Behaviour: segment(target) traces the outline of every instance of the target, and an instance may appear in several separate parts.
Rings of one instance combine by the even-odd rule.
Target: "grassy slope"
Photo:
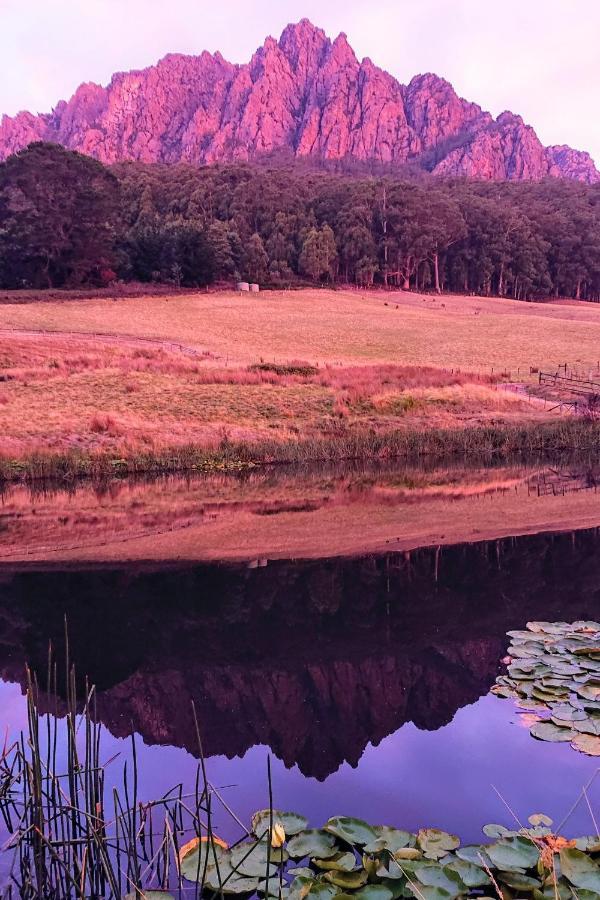
[[[460,367],[472,371],[499,369],[529,371],[530,366],[554,368],[565,361],[585,367],[596,366],[600,355],[600,304],[530,304],[504,299],[451,296],[439,298],[400,293],[307,290],[295,292],[267,292],[258,297],[225,293],[109,300],[87,300],[0,306],[0,328],[29,328],[148,336],[182,342],[218,354],[223,361],[246,363],[262,358],[281,360],[300,358],[319,364],[336,363],[396,362],[404,364]]]
[[[204,447],[218,447],[224,440],[252,444],[303,439],[316,442],[345,440],[347,434],[492,426],[537,424],[550,417],[541,404],[497,388],[490,380],[492,369],[506,380],[535,381],[529,367],[552,369],[565,360],[587,372],[595,368],[600,351],[600,307],[589,304],[534,305],[493,299],[331,291],[271,292],[250,298],[229,293],[0,305],[0,372],[9,378],[0,386],[1,454],[20,459],[36,452],[89,453],[105,451],[129,458],[144,453],[152,455],[191,442]],[[247,365],[263,360],[287,363],[296,358],[321,366],[317,377],[278,376],[248,372]],[[445,372],[421,370],[424,366],[445,367]]]

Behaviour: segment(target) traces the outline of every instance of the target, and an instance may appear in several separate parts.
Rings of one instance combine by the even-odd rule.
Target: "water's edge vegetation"
[[[12,863],[2,898],[125,898],[223,897],[227,895],[258,896],[280,900],[398,900],[402,897],[435,900],[470,897],[507,899],[556,897],[583,900],[600,895],[600,836],[594,834],[569,840],[559,834],[564,821],[553,830],[553,821],[542,813],[534,813],[525,824],[484,826],[487,843],[463,846],[456,835],[427,826],[414,833],[345,816],[334,815],[320,828],[310,828],[305,816],[275,809],[269,764],[265,786],[269,804],[245,826],[207,778],[200,733],[194,708],[199,760],[194,792],[185,794],[181,783],[159,799],[143,802],[138,793],[138,765],[133,737],[130,768],[124,763],[121,787],[109,789],[101,749],[101,728],[95,715],[95,689],[87,684],[83,696],[78,696],[76,676],[67,656],[65,676],[60,676],[51,655],[48,660],[48,691],[58,698],[57,685],[66,677],[67,705],[66,719],[67,763],[57,760],[58,716],[42,715],[35,676],[27,675],[28,731],[0,753],[0,812],[9,835],[3,855],[12,854]],[[212,815],[220,804],[239,826],[240,839],[230,846],[213,831]]]
[[[390,459],[412,461],[424,458],[447,460],[459,455],[475,458],[517,456],[538,459],[555,454],[572,452],[597,453],[600,448],[600,422],[581,419],[564,419],[555,422],[515,425],[503,424],[470,428],[413,430],[397,430],[381,433],[364,429],[342,429],[327,436],[287,442],[272,440],[250,443],[223,440],[218,446],[206,447],[190,444],[116,455],[110,452],[52,451],[34,452],[15,458],[7,456],[0,458],[0,482],[31,481],[46,479],[71,480],[88,477],[99,478],[148,473],[160,474],[191,471],[236,470],[264,465],[338,461]]]

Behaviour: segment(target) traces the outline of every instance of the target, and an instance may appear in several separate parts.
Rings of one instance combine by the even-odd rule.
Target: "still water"
[[[275,805],[304,813],[315,826],[338,813],[413,829],[433,825],[459,833],[464,841],[480,841],[482,825],[494,821],[513,824],[505,802],[522,818],[541,810],[559,822],[569,813],[598,763],[564,745],[535,742],[512,703],[489,694],[507,650],[507,630],[522,628],[528,620],[596,619],[600,618],[600,529],[592,527],[396,550],[398,541],[434,512],[474,528],[498,491],[494,516],[501,533],[515,509],[526,518],[573,512],[579,526],[600,515],[594,476],[543,472],[555,489],[531,489],[532,472],[477,473],[469,491],[456,474],[429,473],[424,481],[389,471],[366,483],[370,515],[384,500],[393,515],[388,539],[378,532],[383,548],[376,552],[326,555],[311,558],[193,559],[109,559],[67,562],[51,557],[18,564],[5,559],[0,574],[0,727],[10,739],[26,726],[25,662],[44,678],[50,641],[56,660],[64,659],[66,619],[72,662],[97,688],[97,716],[104,726],[103,753],[115,782],[131,750],[131,734],[136,735],[141,798],[154,799],[177,783],[194,784],[198,756],[191,704],[198,710],[209,778],[242,821],[267,804],[266,762],[271,755]],[[35,545],[34,516],[38,514],[45,547],[66,504],[83,517],[81,502],[58,491],[23,501],[19,523],[14,520],[15,495],[5,497],[4,551],[19,551],[6,537],[24,529]],[[589,833],[593,826],[585,803],[578,804],[565,823],[567,833]],[[97,495],[95,519],[86,500],[86,528],[101,526],[107,547],[106,490]],[[181,506],[186,487],[167,482],[150,488],[169,506],[169,491]],[[226,838],[238,837],[234,821],[223,809],[215,809],[215,827]],[[320,505],[298,503],[288,517],[313,518],[318,532]],[[226,547],[243,543],[230,516],[223,532]],[[320,473],[330,493],[340,492],[339,476]],[[363,521],[364,509],[353,495],[348,516]],[[591,803],[599,808],[600,786],[595,780],[588,791]],[[254,496],[257,530],[267,516]],[[248,484],[229,490],[240,500]],[[273,505],[277,488],[263,484]],[[315,497],[314,474],[307,493]],[[188,483],[187,492],[207,490]],[[227,505],[220,486],[219,505]]]

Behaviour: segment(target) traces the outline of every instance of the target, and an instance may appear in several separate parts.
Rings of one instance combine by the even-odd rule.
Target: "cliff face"
[[[194,56],[170,55],[146,70],[115,74],[107,88],[83,83],[68,102],[60,101],[51,114],[35,116],[25,111],[12,118],[5,116],[0,125],[0,160],[36,140],[52,141],[110,163],[120,160],[205,163],[248,159],[283,148],[298,156],[314,156],[331,160],[348,159],[399,164],[413,162],[441,175],[463,175],[491,179],[538,179],[549,175],[571,178],[590,183],[600,181],[600,175],[589,155],[566,147],[544,148],[533,130],[512,113],[504,113],[495,120],[478,106],[460,98],[449,83],[432,74],[419,75],[405,87],[366,58],[360,63],[342,33],[332,42],[323,31],[306,20],[286,28],[278,42],[269,37],[247,65],[231,65],[219,53]]]

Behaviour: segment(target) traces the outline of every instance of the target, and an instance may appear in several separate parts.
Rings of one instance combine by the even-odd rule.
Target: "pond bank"
[[[15,458],[0,457],[0,482],[31,481],[46,479],[73,480],[88,478],[97,479],[143,473],[168,473],[192,471],[239,470],[256,466],[326,461],[394,459],[412,461],[427,457],[444,461],[460,455],[472,457],[491,455],[505,457],[519,454],[526,458],[540,459],[540,455],[573,452],[597,453],[600,449],[600,423],[577,419],[562,419],[557,421],[517,425],[503,424],[450,429],[400,430],[379,433],[373,430],[340,427],[330,435],[295,441],[267,440],[253,443],[222,440],[218,446],[208,447],[192,444],[141,451],[120,451],[118,456],[113,452],[49,451],[35,452]]]
[[[428,457],[412,464],[391,461],[312,464],[301,466],[258,466],[237,472],[219,471],[109,478],[98,481],[43,481],[5,485],[1,495],[0,561],[4,566],[61,563],[67,565],[125,562],[167,564],[183,560],[237,560],[258,566],[273,558],[312,558],[352,556],[366,552],[408,551],[421,546],[439,547],[466,541],[474,542],[539,532],[565,532],[600,526],[600,466],[587,456],[530,462],[494,457],[492,466],[473,460],[434,465]]]

